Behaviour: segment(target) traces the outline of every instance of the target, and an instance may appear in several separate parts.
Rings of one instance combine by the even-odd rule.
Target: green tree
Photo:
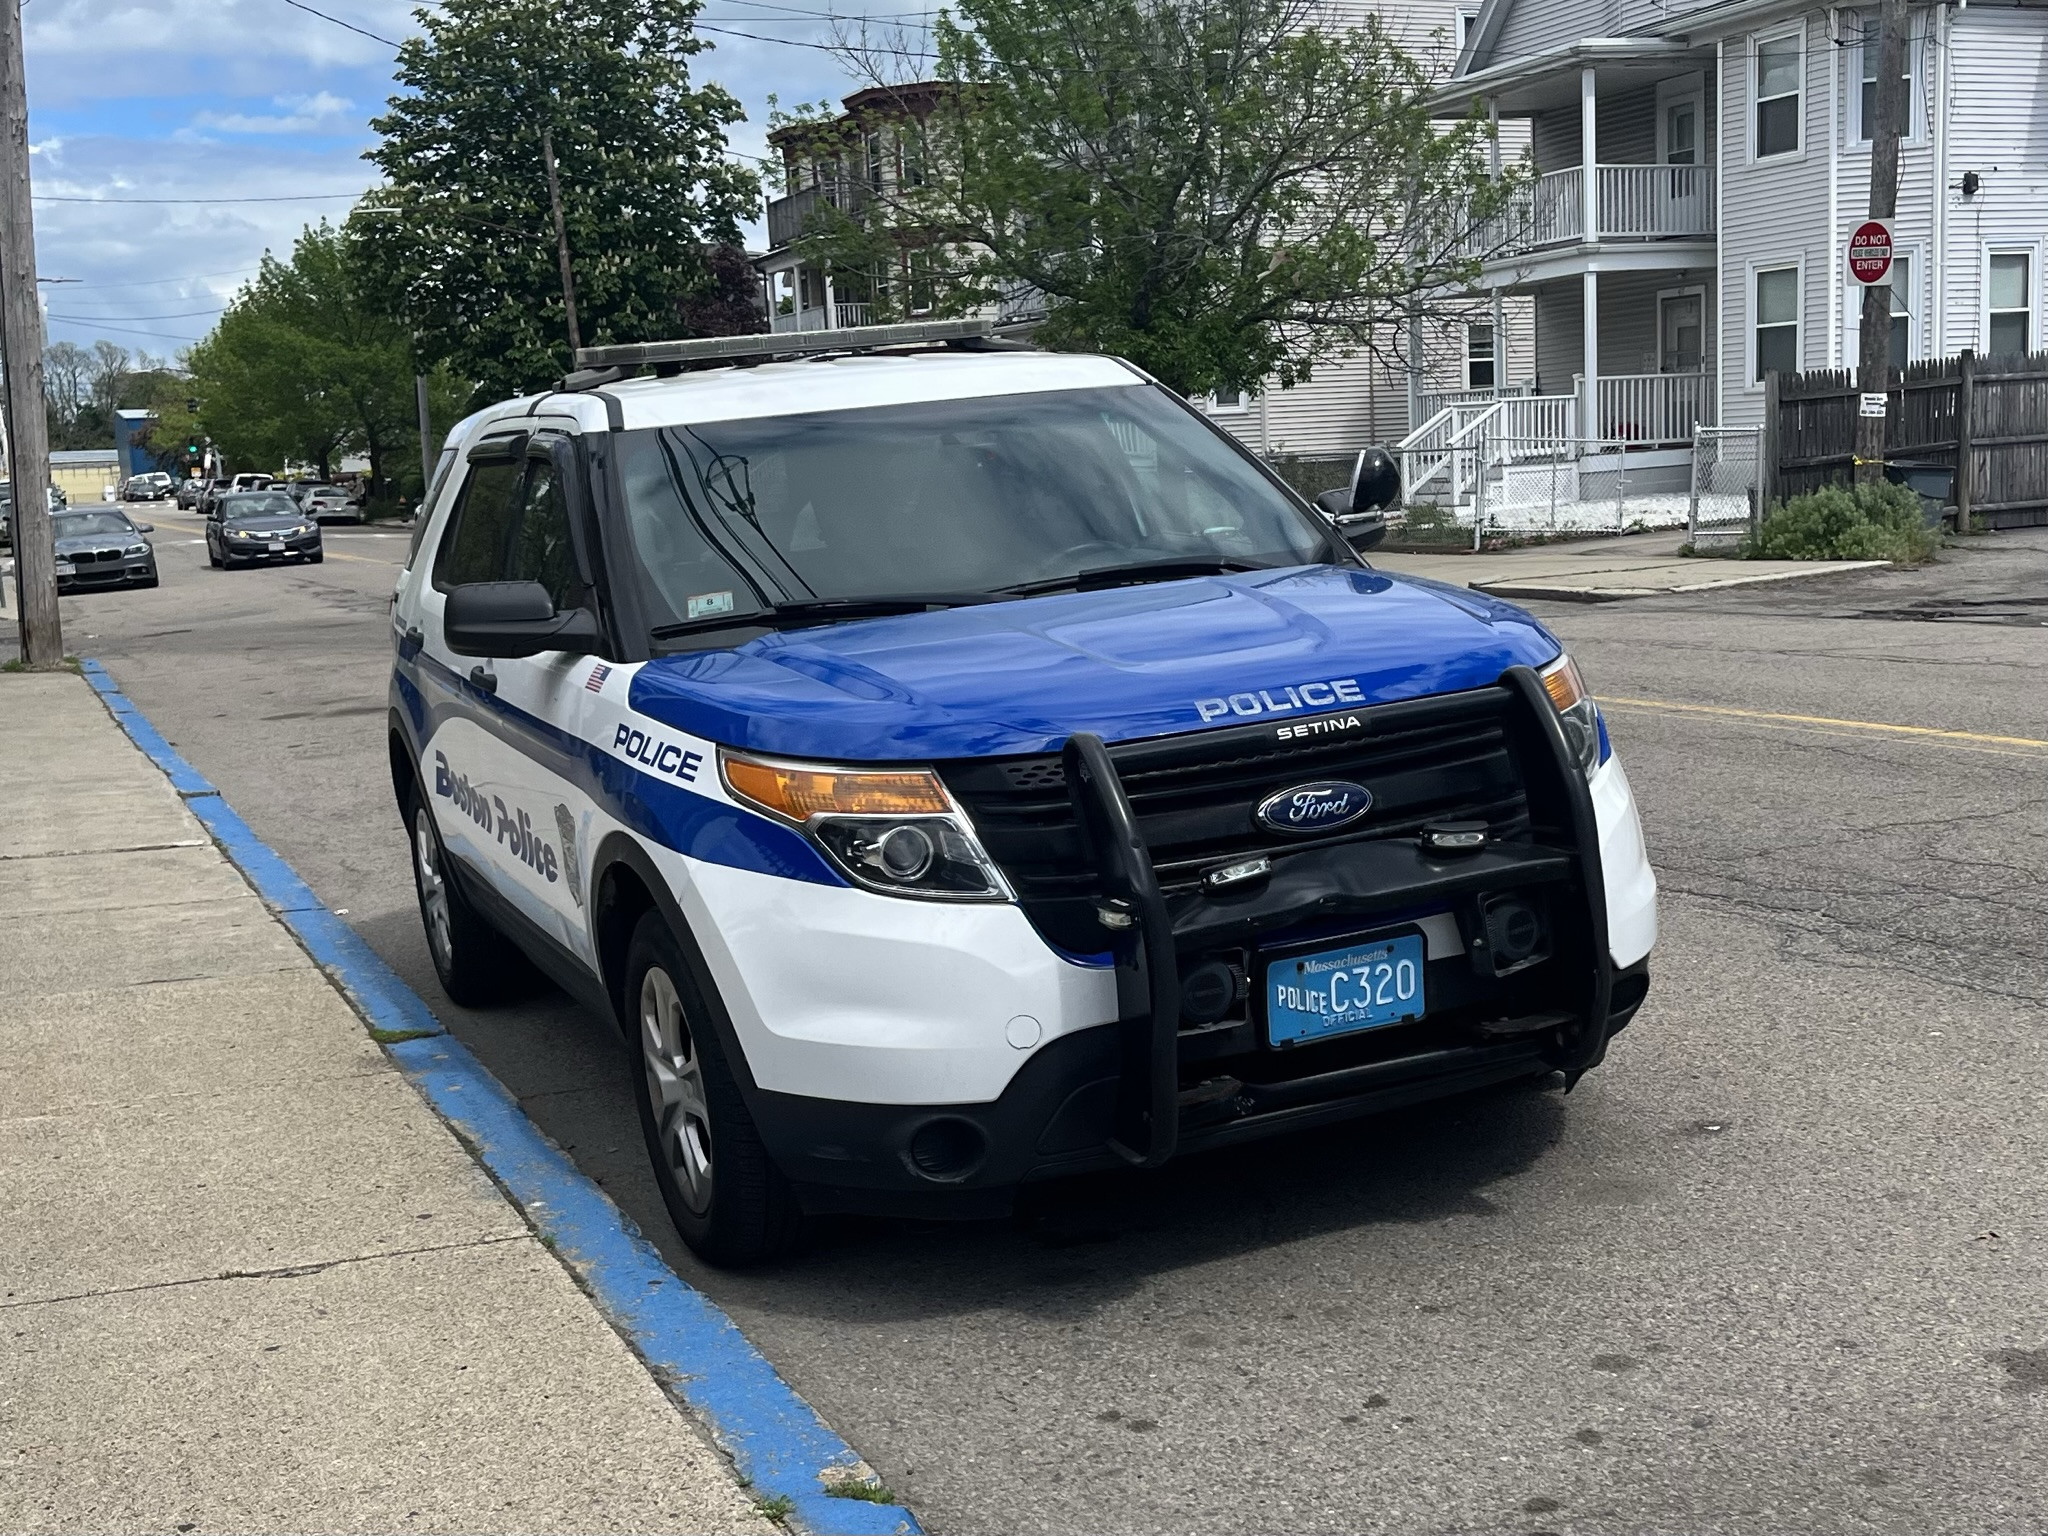
[[[1433,122],[1425,105],[1429,75],[1371,16],[1358,26],[1328,27],[1324,0],[961,0],[958,21],[942,11],[933,30],[941,91],[880,177],[856,159],[844,126],[812,118],[818,158],[866,173],[858,211],[823,210],[805,242],[816,259],[869,280],[892,317],[912,288],[925,288],[940,312],[961,312],[1034,289],[1047,311],[1037,339],[1050,346],[1120,353],[1184,394],[1297,382],[1332,353],[1397,346],[1401,321],[1445,311],[1479,271],[1475,241],[1511,195],[1518,176],[1489,173],[1484,122]],[[864,58],[879,80],[889,64],[883,53]],[[888,281],[891,263],[910,280]]]
[[[705,46],[690,30],[699,0],[450,0],[418,15],[425,33],[400,48],[397,77],[405,90],[373,124],[383,141],[367,154],[388,180],[352,217],[351,225],[428,354],[479,382],[479,402],[534,388],[570,368],[567,329],[542,143],[546,129],[556,156],[582,339],[586,345],[672,336],[679,308],[717,288],[705,246],[739,239],[739,222],[757,207],[758,180],[724,158],[726,126],[744,117],[736,100],[717,85],[692,86],[688,60]]]
[[[382,288],[364,273],[356,245],[325,223],[303,231],[287,264],[266,253],[257,276],[241,290],[212,332],[188,353],[189,393],[199,401],[197,424],[234,464],[276,469],[288,460],[315,464],[326,476],[342,453],[359,450],[369,458],[373,494],[395,494],[418,479],[414,352],[410,334],[389,308]],[[445,411],[469,392],[443,371],[436,385]]]

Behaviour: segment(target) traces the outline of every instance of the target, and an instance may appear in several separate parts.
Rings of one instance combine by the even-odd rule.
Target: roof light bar
[[[698,363],[792,356],[826,352],[865,351],[901,346],[992,338],[995,324],[987,318],[946,320],[811,331],[610,345],[581,348],[574,356],[579,369]]]

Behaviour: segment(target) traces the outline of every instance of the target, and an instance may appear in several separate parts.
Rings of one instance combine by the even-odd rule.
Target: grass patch
[[[786,1520],[795,1510],[794,1500],[786,1495],[756,1498],[757,1506],[765,1517],[773,1522],[780,1523]]]
[[[50,671],[65,670],[82,676],[82,663],[76,655],[63,656],[56,667],[39,668],[33,667],[18,657],[0,664],[0,673],[23,674],[40,671]]]
[[[422,1029],[394,1030],[371,1027],[369,1032],[373,1040],[380,1045],[391,1045],[417,1039],[435,1036],[442,1031]]]
[[[1909,488],[1883,481],[1875,485],[1851,487],[1829,486],[1771,507],[1755,536],[1744,540],[1739,551],[1744,558],[1806,560],[1885,560],[1914,565],[1930,558],[1938,546],[1938,532],[1927,528],[1919,495]]]
[[[881,1485],[849,1480],[832,1484],[825,1490],[830,1497],[862,1501],[880,1505],[890,1505],[898,1502],[891,1491]]]

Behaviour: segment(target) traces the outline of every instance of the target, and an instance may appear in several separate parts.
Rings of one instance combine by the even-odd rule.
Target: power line
[[[58,316],[54,314],[50,317],[80,322],[117,321],[151,321],[178,318],[189,318],[223,313],[226,306],[215,306],[210,308],[194,311],[129,316],[125,315],[98,317],[76,316]]]
[[[369,31],[340,18],[319,10],[301,0],[283,0],[286,4],[357,34],[395,49],[401,46],[398,42]]]
[[[260,270],[258,265],[250,265],[245,267],[207,274],[194,274],[178,277],[103,283],[83,282],[79,284],[81,291],[96,291],[102,289],[165,285],[178,283],[202,281],[217,277],[236,276]]]
[[[112,325],[98,325],[98,329],[125,334],[139,335],[160,339],[188,342],[195,342],[200,339],[189,335],[166,333]],[[74,317],[51,315],[49,319],[92,325],[99,323]]]

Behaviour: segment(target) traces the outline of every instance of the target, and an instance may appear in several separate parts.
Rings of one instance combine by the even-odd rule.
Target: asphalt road
[[[68,649],[101,657],[171,739],[422,994],[572,1153],[939,1532],[2039,1532],[2048,1521],[2047,902],[2048,748],[2048,724],[2048,531],[1978,540],[1934,569],[1755,592],[1546,611],[1600,694],[1644,810],[1665,920],[1649,1005],[1578,1091],[1512,1091],[1136,1175],[1045,1190],[1011,1223],[963,1227],[846,1222],[780,1270],[737,1276],[704,1271],[671,1236],[647,1173],[615,1038],[557,997],[486,1014],[447,1005],[426,961],[385,764],[386,602],[405,537],[333,529],[325,566],[222,574],[206,567],[192,518],[160,515],[161,590],[65,601]],[[1891,733],[1842,722],[1882,722],[1962,734]]]

